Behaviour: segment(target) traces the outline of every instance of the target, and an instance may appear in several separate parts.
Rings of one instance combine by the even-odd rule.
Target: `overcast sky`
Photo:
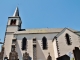
[[[0,38],[3,43],[6,29],[6,27],[8,19],[8,17],[12,16],[17,6],[19,8],[20,16],[22,20],[22,28],[28,29],[35,28],[64,28],[66,27],[71,28],[75,30],[80,30],[80,0],[0,0],[0,22],[1,20],[0,25]]]

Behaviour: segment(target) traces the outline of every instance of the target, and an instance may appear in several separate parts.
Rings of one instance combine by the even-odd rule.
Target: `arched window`
[[[12,18],[10,25],[14,24],[13,23],[13,20]]]
[[[14,21],[14,25],[16,25],[16,19],[14,19],[13,23]]]
[[[10,25],[16,25],[16,19],[12,19]]]
[[[22,50],[26,50],[27,39],[24,37],[22,40]]]
[[[44,37],[42,39],[43,50],[47,49],[47,39],[48,38]]]
[[[69,45],[71,45],[70,38],[68,33],[67,32],[65,36],[66,38],[68,46]]]

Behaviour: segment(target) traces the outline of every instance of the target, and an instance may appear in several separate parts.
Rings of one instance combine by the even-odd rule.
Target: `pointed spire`
[[[19,16],[19,10],[17,6],[13,15],[13,17]]]

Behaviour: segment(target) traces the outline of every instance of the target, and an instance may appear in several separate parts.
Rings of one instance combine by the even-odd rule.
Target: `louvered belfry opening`
[[[47,49],[47,39],[48,38],[44,37],[42,39],[43,50]]]
[[[16,19],[12,19],[10,25],[16,25]]]
[[[25,37],[22,39],[22,50],[26,50],[27,40]]]

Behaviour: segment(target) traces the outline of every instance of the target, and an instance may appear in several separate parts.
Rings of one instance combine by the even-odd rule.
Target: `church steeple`
[[[21,19],[19,15],[19,10],[17,6],[15,10],[15,11],[13,15],[14,16],[8,17],[8,22],[7,26],[8,24],[7,31],[8,32],[13,32],[17,31],[21,29],[21,23],[22,23]],[[12,29],[12,30],[11,31],[11,29]]]
[[[19,18],[19,10],[17,6],[13,15],[13,17],[17,17],[18,16]]]

